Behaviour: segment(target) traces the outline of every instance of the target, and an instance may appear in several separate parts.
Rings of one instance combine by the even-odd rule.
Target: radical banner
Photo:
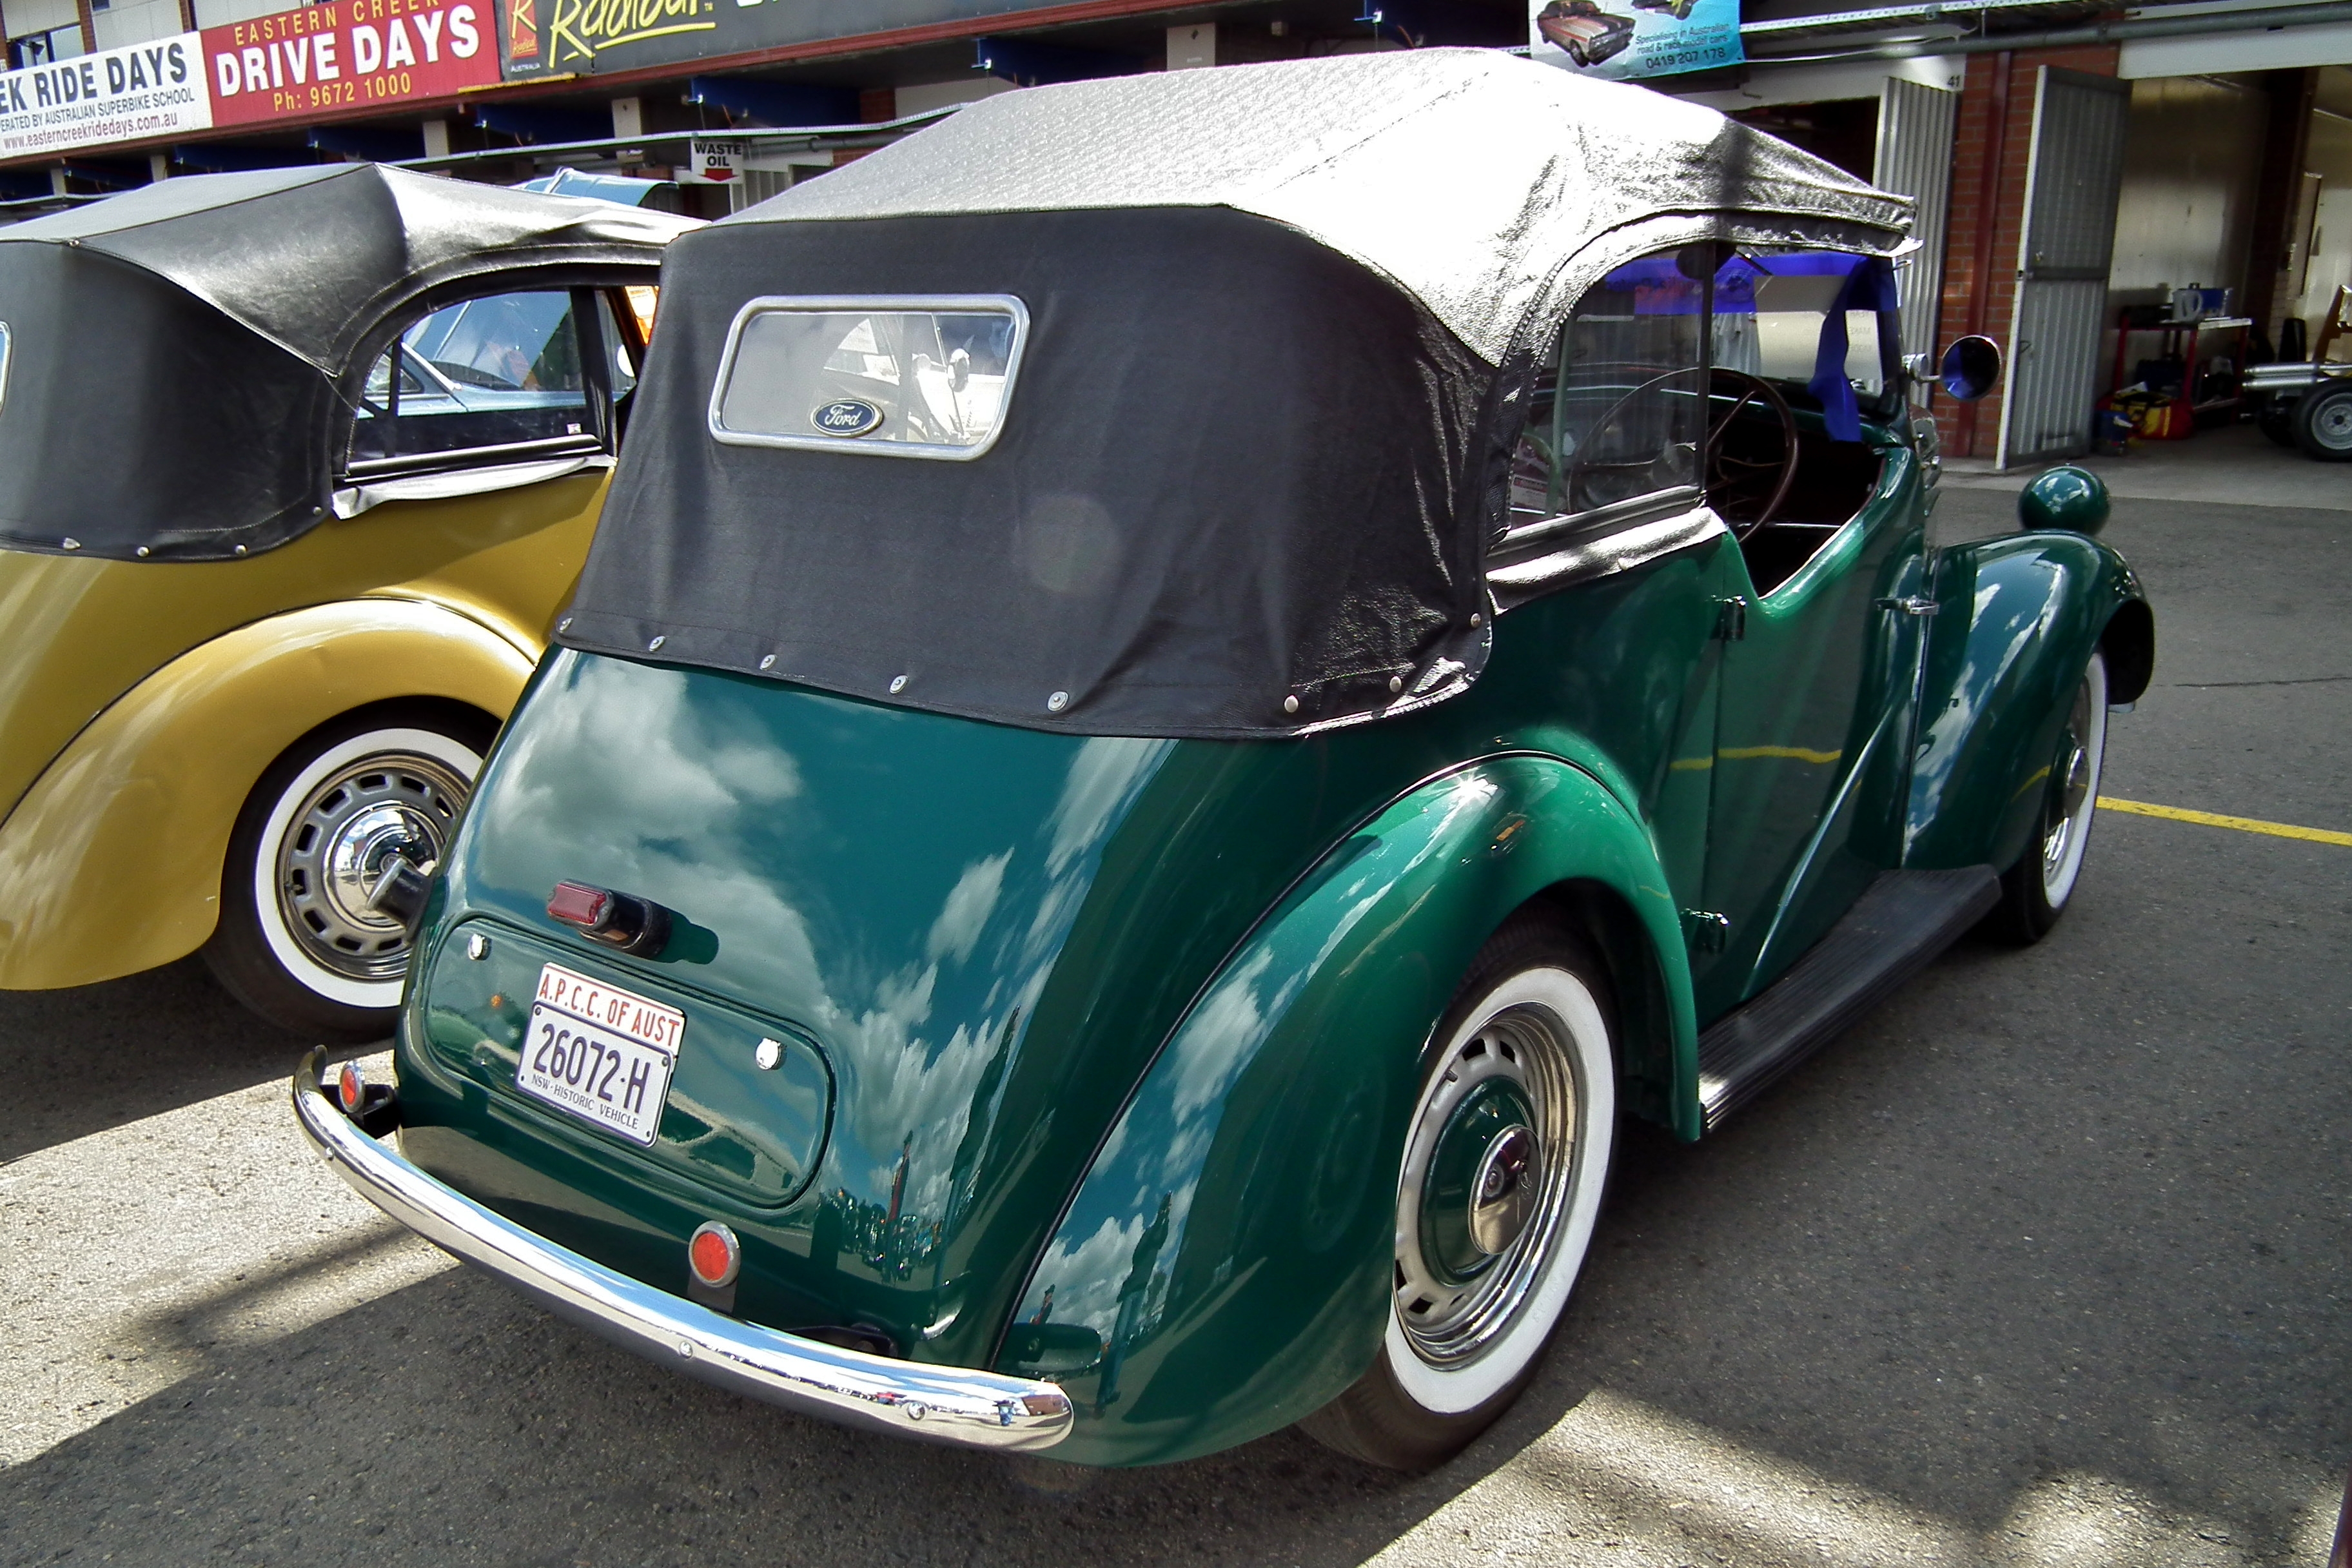
[[[1053,0],[507,0],[502,41],[508,79],[611,71],[692,61],[784,47],[870,37],[908,28],[1001,17],[1013,27],[1019,14],[1045,8]]]
[[[466,88],[492,84],[499,79],[494,0],[331,0],[322,4],[202,30],[205,82],[212,94],[212,124],[226,126],[285,119],[306,121],[325,110],[360,110],[448,96]]]
[[[201,69],[197,34],[193,32],[0,74],[0,158],[16,158],[203,130],[214,123]]]
[[[1530,0],[1530,56],[1534,59],[1602,79],[1625,79],[1702,70],[1742,62],[1739,0]]]

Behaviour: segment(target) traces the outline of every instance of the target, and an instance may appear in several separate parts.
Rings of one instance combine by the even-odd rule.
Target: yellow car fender
[[[464,701],[502,720],[515,703],[534,665],[533,652],[442,604],[373,596],[310,607],[250,623],[196,647],[152,674],[94,719],[48,766],[0,826],[0,989],[52,989],[116,978],[176,960],[199,948],[215,929],[226,844],[238,814],[259,776],[289,744],[318,725],[367,703],[426,696]]]

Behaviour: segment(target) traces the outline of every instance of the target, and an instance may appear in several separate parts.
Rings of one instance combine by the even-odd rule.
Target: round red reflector
[[[689,1266],[696,1279],[709,1288],[721,1288],[734,1282],[740,1267],[740,1242],[730,1228],[715,1222],[707,1222],[693,1234],[688,1246]]]
[[[341,1067],[338,1075],[337,1092],[341,1106],[348,1115],[359,1111],[363,1097],[364,1080],[357,1063],[346,1062]]]

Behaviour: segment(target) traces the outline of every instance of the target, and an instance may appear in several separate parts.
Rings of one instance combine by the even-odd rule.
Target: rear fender
[[[225,853],[235,820],[258,778],[288,746],[321,723],[374,701],[425,697],[455,700],[503,718],[531,673],[529,654],[476,621],[436,603],[373,597],[320,605],[251,623],[187,652],[132,688],[84,729],[47,768],[0,826],[0,989],[44,989],[89,984],[149,969],[189,954],[209,939],[216,921]]]
[[[1695,1032],[1686,960],[1668,886],[1643,828],[1591,776],[1551,756],[1493,757],[1415,788],[1331,850],[1241,945],[1187,1011],[1093,1161],[1026,1285],[998,1363],[1060,1380],[1079,1405],[1079,1426],[1056,1456],[1095,1464],[1160,1463],[1223,1448],[1288,1424],[1334,1398],[1370,1366],[1388,1317],[1398,1161],[1429,1037],[1480,945],[1508,915],[1535,899],[1554,899],[1564,916],[1603,921],[1603,950],[1650,973],[1622,974],[1629,1036],[1651,1026],[1662,1038],[1628,1038],[1626,1058],[1668,1077],[1653,1096],[1696,1109]]]
[[[2033,834],[2047,773],[2072,693],[2094,651],[2106,646],[2111,661],[2111,702],[2130,702],[2146,688],[2153,667],[2153,621],[2137,581],[2116,552],[2086,536],[2059,532],[2028,532],[1956,547],[1942,553],[1936,574],[1936,616],[1927,651],[1906,826],[1905,866],[1921,868],[2013,865]]]

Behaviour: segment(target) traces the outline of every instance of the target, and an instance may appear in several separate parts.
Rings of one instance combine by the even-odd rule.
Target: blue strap
[[[1879,312],[1895,309],[1895,290],[1891,264],[1882,257],[1841,258],[1853,263],[1844,283],[1824,316],[1813,374],[1807,385],[1822,405],[1825,431],[1833,441],[1858,442],[1862,436],[1857,398],[1844,370],[1849,351],[1847,311],[1856,310]]]

